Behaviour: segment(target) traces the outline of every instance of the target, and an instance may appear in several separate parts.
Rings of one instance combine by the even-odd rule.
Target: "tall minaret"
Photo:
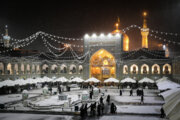
[[[147,28],[147,19],[146,21],[147,12],[143,12],[143,28],[141,28],[142,42],[142,48],[148,48],[148,40],[149,28]]]
[[[5,29],[5,35],[3,36],[4,44],[5,47],[10,47],[10,42],[9,44],[10,40],[10,36],[8,36],[8,26],[6,24]]]

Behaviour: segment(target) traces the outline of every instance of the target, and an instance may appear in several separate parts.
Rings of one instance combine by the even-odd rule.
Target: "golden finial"
[[[143,13],[143,17],[146,17],[147,16],[147,12],[145,10]]]
[[[119,16],[115,25],[116,26],[116,30],[119,30],[120,20]]]
[[[147,20],[146,22],[147,12],[145,11],[144,10],[143,14],[142,14],[144,19],[143,20],[143,28],[147,28]]]

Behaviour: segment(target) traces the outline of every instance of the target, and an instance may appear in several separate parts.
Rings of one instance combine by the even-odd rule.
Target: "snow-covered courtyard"
[[[149,115],[147,120],[162,120],[159,118],[160,114],[160,110],[163,104],[164,104],[164,100],[159,96],[158,97],[159,92],[158,90],[154,90],[144,89],[144,103],[142,104],[140,103],[141,97],[136,95],[136,91],[134,88],[133,92],[133,96],[129,96],[129,93],[130,89],[123,89],[123,94],[121,97],[119,94],[119,89],[115,88],[102,88],[104,87],[100,88],[101,92],[98,96],[100,96],[90,100],[88,99],[87,104],[88,102],[88,106],[93,102],[99,102],[99,98],[103,93],[104,103],[106,103],[106,96],[109,95],[111,96],[111,102],[114,102],[117,107],[117,114],[121,116],[104,116],[100,117],[101,120],[102,119],[118,119],[123,120],[128,118],[130,120],[134,118],[134,120],[137,118],[139,120],[143,119],[143,115]],[[16,94],[4,95],[0,96],[0,103],[8,103],[9,105],[7,109],[7,110],[28,111],[44,111],[59,112],[61,115],[61,112],[74,112],[74,104],[70,107],[64,105],[68,103],[68,99],[66,100],[59,100],[58,98],[58,94],[45,96],[42,93],[43,89],[41,87],[40,89],[30,90],[29,93],[29,99],[25,101],[30,101],[30,103],[34,105],[32,106],[38,106],[35,108],[36,107],[25,106],[21,94]],[[68,96],[66,97],[71,98],[71,103],[76,103],[79,107],[80,108],[82,104],[80,101],[82,93],[85,91],[89,94],[90,89],[82,89],[78,88],[80,89],[72,89],[72,91],[67,91],[62,93]],[[66,119],[73,120],[75,116],[48,116],[47,120],[48,119],[56,119],[60,117],[62,117],[62,119]],[[13,114],[7,115],[9,114],[2,115],[1,113],[0,118],[1,116],[2,120],[6,118],[9,120],[13,119],[13,116],[17,116],[17,114]],[[109,106],[105,104],[105,114],[110,114],[110,106]],[[37,118],[40,118],[45,119],[45,115],[36,115]],[[25,119],[27,119],[28,120],[31,115],[27,114]],[[54,91],[57,88],[53,88]],[[22,119],[18,117],[19,120]],[[91,119],[93,118],[89,118],[87,119]],[[14,104],[9,104],[12,103]],[[99,119],[97,118],[94,119]]]
[[[1,108],[4,104],[6,109],[0,110],[1,112],[6,112],[6,114],[0,113],[0,119],[5,120],[10,120],[15,117],[19,120],[23,119],[24,120],[42,119],[51,119],[74,120],[79,120],[81,112],[80,108],[87,103],[87,114],[86,119],[89,120],[99,119],[106,120],[116,119],[121,120],[145,120],[143,119],[150,120],[164,120],[160,118],[161,112],[161,108],[165,109],[168,115],[173,111],[179,109],[175,106],[170,104],[172,99],[175,98],[178,100],[179,88],[176,88],[169,90],[169,86],[164,85],[163,89],[152,89],[144,88],[146,89],[138,88],[137,89],[125,88],[123,89],[116,86],[87,86],[80,84],[75,84],[69,83],[71,84],[63,84],[59,85],[53,84],[39,84],[40,86],[33,88],[29,90],[23,90],[22,94],[20,92],[12,94],[5,94],[0,96],[0,100]],[[103,115],[97,117],[98,110],[98,106],[102,97],[103,99],[104,106],[104,110]],[[111,112],[111,103],[114,103],[116,107],[116,114],[112,115]],[[95,102],[97,103],[95,106],[96,115],[92,115],[91,107]],[[139,90],[143,96],[143,102],[141,95],[137,95]],[[110,104],[108,104],[107,99],[110,95]],[[31,119],[31,115],[35,114],[39,114],[36,115]],[[158,81],[159,84],[164,84],[159,81]],[[21,113],[21,117],[17,115]],[[166,90],[163,93],[162,90]],[[171,110],[167,109],[171,107]],[[8,113],[12,111],[14,113]],[[50,115],[44,115],[48,113]],[[178,117],[177,115],[172,117]],[[91,78],[95,81],[96,79]],[[122,94],[119,92],[122,91]],[[91,96],[92,91],[93,95]]]

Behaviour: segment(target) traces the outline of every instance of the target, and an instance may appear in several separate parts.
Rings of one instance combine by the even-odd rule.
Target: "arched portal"
[[[101,49],[95,53],[91,56],[90,63],[90,77],[94,77],[102,81],[103,81],[108,78],[112,77],[116,77],[116,68],[115,57],[110,53],[104,49]]]

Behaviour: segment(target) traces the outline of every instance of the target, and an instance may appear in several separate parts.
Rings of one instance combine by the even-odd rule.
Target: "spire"
[[[5,29],[5,35],[3,36],[4,44],[5,47],[9,47],[10,46],[9,41],[10,43],[10,36],[8,36],[8,26],[6,24]]]
[[[8,25],[5,25],[5,36],[8,36]]]
[[[147,16],[147,12],[143,12],[143,28],[147,28],[147,22],[146,18]]]
[[[119,31],[120,21],[120,19],[119,16],[115,25],[117,31]]]

